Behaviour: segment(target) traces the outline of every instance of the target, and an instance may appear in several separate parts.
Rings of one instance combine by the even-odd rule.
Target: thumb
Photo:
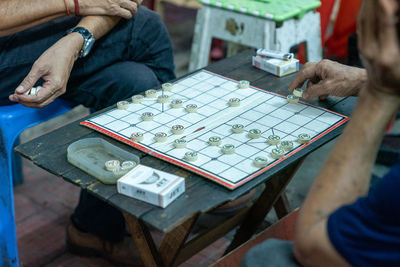
[[[16,93],[21,94],[22,94],[31,89],[39,79],[42,76],[38,73],[40,72],[34,67],[33,66],[31,70],[28,74],[16,89]]]

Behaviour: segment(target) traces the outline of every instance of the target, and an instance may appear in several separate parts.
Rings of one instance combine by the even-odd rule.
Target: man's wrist
[[[357,93],[354,95],[358,95],[361,89],[365,87],[366,87],[368,79],[367,73],[366,69],[360,68],[356,68],[357,70],[357,78],[358,84],[356,88],[357,89]]]
[[[82,35],[76,32],[73,32],[63,37],[64,38],[68,41],[72,50],[73,50],[75,59],[79,58],[80,52],[84,43],[84,39]]]

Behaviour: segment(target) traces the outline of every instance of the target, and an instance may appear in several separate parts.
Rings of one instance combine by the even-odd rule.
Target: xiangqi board
[[[235,81],[208,71],[202,70],[170,84],[163,85],[163,90],[147,90],[144,96],[133,96],[131,100],[121,103],[115,108],[90,118],[81,124],[112,137],[153,156],[177,165],[216,182],[230,189],[234,189],[278,164],[347,121],[348,117],[331,111],[304,103],[288,103],[286,97],[251,86],[245,81]]]

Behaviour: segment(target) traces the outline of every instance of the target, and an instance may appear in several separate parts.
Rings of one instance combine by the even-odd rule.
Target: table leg
[[[277,215],[278,219],[280,219],[284,217],[290,213],[290,205],[285,192],[282,192],[282,193],[277,200],[274,205],[274,208]]]
[[[129,229],[137,247],[140,253],[142,259],[145,266],[164,266],[150,233],[144,223],[132,216],[124,212],[124,216]]]
[[[160,256],[165,266],[172,266],[174,263],[181,249],[185,243],[190,233],[198,218],[199,214],[195,214],[184,222],[166,234],[160,246],[159,251]]]
[[[248,240],[254,233],[257,227],[264,219],[266,215],[271,209],[278,198],[282,193],[285,189],[287,185],[303,161],[304,160],[300,160],[299,162],[286,169],[280,173],[270,179],[266,183],[266,187],[264,191],[254,204],[248,214],[246,218],[243,222],[235,235],[234,239],[228,247],[224,254],[226,254]]]

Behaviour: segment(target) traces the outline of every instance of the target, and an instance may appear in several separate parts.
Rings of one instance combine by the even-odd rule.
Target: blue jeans
[[[140,7],[137,14],[131,20],[122,20],[108,34],[97,41],[88,56],[77,60],[72,70],[67,87],[67,92],[60,97],[97,110],[107,107],[121,100],[175,78],[172,47],[167,30],[158,15],[144,7]],[[65,34],[66,30],[75,26],[79,20],[71,17],[53,21],[13,35],[0,38],[0,105],[12,104],[7,98],[25,77],[38,57]],[[71,218],[75,225],[81,230],[89,232],[107,240],[116,242],[123,239],[125,232],[125,222],[121,212],[103,201],[82,190],[79,202]],[[38,85],[44,81],[38,81]]]

